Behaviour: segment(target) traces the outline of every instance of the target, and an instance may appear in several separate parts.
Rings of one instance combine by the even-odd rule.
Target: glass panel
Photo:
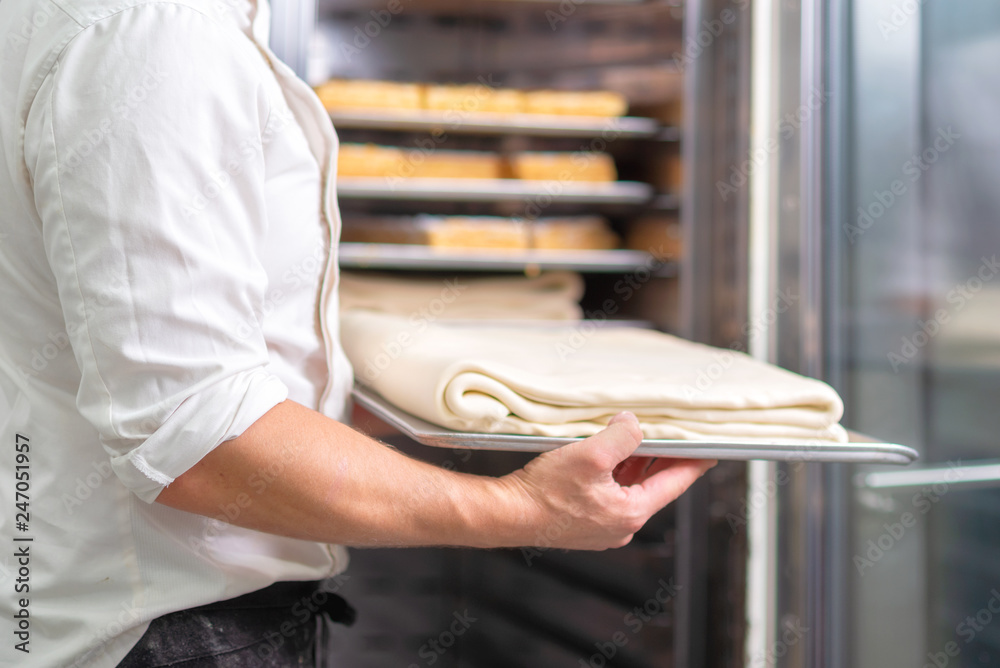
[[[833,258],[841,299],[830,321],[843,324],[833,359],[841,374],[848,426],[921,449],[922,465],[959,466],[1000,459],[1000,125],[1000,5],[986,0],[906,2],[871,1],[852,4],[851,81],[847,120],[851,145],[844,169],[847,186],[839,257]],[[886,667],[1000,666],[1000,481],[969,487],[961,485],[961,468],[940,483],[885,490],[855,488],[851,527],[853,643],[849,665]]]

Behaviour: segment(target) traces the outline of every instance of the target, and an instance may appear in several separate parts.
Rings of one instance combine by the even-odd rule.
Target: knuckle
[[[646,517],[643,515],[634,511],[625,516],[624,526],[625,530],[633,534],[641,529],[646,524]]]
[[[604,451],[593,452],[589,462],[594,469],[600,472],[609,471],[615,468],[619,463],[611,452]]]
[[[619,539],[611,545],[615,549],[624,547],[628,545],[632,540],[634,536],[634,532]]]

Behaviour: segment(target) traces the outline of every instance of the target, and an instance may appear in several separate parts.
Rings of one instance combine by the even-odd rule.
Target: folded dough
[[[579,303],[584,287],[581,275],[571,272],[549,272],[533,278],[515,276],[494,278],[451,277],[447,279],[400,277],[382,274],[342,272],[340,280],[340,307],[342,312],[354,309],[363,309],[424,320],[457,319],[552,320],[578,320],[582,315]]]
[[[784,442],[847,442],[846,433],[838,423],[844,406],[836,392],[826,384],[753,359],[743,353],[696,344],[659,332],[583,322],[556,328],[515,327],[488,323],[444,323],[355,310],[342,312],[341,331],[344,348],[360,379],[396,406],[430,422],[459,431],[574,437],[596,434],[616,413],[628,409],[637,415],[646,438]]]

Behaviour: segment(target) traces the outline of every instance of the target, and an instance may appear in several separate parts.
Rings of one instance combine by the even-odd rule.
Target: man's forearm
[[[457,473],[415,460],[342,424],[289,400],[275,407],[238,438],[224,443],[165,489],[156,500],[171,507],[208,516],[220,515],[227,504],[237,503],[242,509],[234,524],[289,537],[358,546],[451,545],[460,546],[518,546],[530,540],[523,532],[530,509],[505,480]]]
[[[161,492],[157,501],[174,508],[214,517],[235,502],[243,510],[231,522],[240,526],[301,539],[357,546],[398,546],[443,545],[478,547],[508,547],[528,545],[555,523],[561,531],[551,546],[578,549],[603,549],[625,545],[648,518],[684,491],[715,462],[694,460],[643,460],[630,457],[643,439],[634,415],[621,413],[599,434],[541,454],[521,469],[500,478],[462,474],[417,461],[294,402],[286,401],[272,409],[239,437],[222,444]]]

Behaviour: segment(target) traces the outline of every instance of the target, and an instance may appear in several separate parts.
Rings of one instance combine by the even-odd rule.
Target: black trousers
[[[279,582],[264,589],[232,599],[169,614],[152,621],[147,631],[117,668],[276,668],[325,666],[323,651],[328,624],[352,624],[356,613],[344,599],[322,588],[323,582]]]

